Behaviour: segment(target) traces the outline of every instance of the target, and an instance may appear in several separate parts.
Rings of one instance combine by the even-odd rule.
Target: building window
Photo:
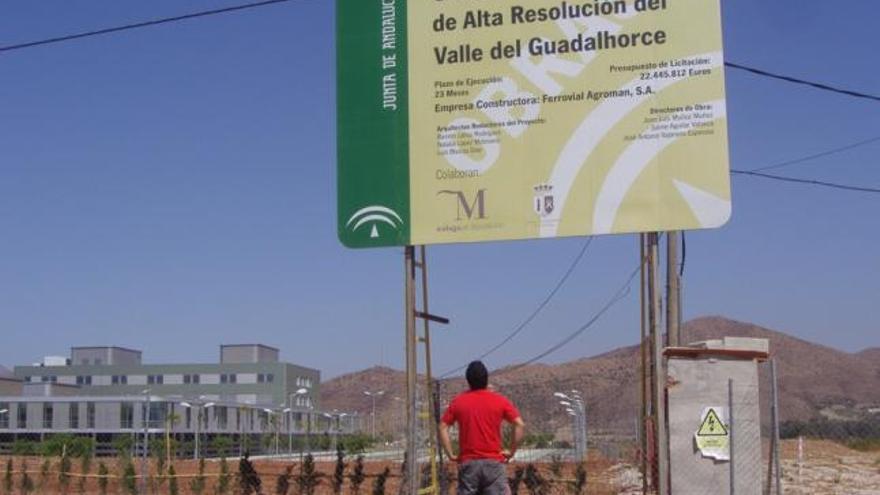
[[[20,430],[26,428],[27,424],[27,403],[18,403],[17,412],[17,426]]]
[[[187,429],[191,429],[192,427],[192,411],[191,407],[186,407],[185,410],[185,428]]]
[[[53,425],[54,408],[52,403],[43,403],[43,428],[48,429],[52,429]]]
[[[164,384],[164,375],[148,375],[147,380],[148,384],[157,384],[159,385]]]
[[[89,365],[90,363],[88,358],[84,358],[82,359],[81,360],[81,364],[84,365]]]
[[[101,365],[102,363],[102,362],[101,358],[95,358],[94,360],[94,364],[97,365]]]
[[[265,374],[262,373],[258,374],[257,379],[258,383],[273,383],[274,381],[274,374],[268,373]]]
[[[199,384],[200,382],[200,378],[199,374],[187,374],[183,376],[183,380],[184,384]]]
[[[113,375],[111,379],[112,384],[115,385],[127,385],[127,376],[125,375]]]
[[[220,376],[220,380],[221,384],[233,384],[237,383],[237,375],[233,373],[229,374],[221,374]]]
[[[57,383],[57,376],[53,375],[43,375],[45,376],[41,376],[41,382],[46,383]]]
[[[120,405],[120,428],[125,429],[129,429],[133,428],[134,410],[133,404],[129,402],[121,402]]]
[[[94,402],[88,402],[86,407],[87,411],[87,428],[91,429],[95,429],[96,419],[96,406]]]
[[[69,427],[72,429],[79,429],[79,403],[69,403]]]
[[[6,411],[1,413],[0,414],[0,429],[8,429],[10,424],[9,418],[12,413],[9,403],[0,402],[0,411]]]
[[[228,423],[228,412],[227,407],[221,406],[216,406],[212,408],[214,411],[214,419],[217,425],[217,428],[221,430],[226,430]]]
[[[77,385],[92,385],[92,376],[78,376],[77,375],[76,380]]]

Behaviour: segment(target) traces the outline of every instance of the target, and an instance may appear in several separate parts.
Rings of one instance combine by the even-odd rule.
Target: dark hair
[[[477,360],[470,363],[467,368],[465,376],[471,390],[478,390],[487,388],[488,384],[488,371],[485,365],[481,361]]]

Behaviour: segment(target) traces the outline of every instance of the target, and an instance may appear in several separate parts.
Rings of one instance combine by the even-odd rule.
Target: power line
[[[814,82],[790,76],[783,75],[731,62],[725,62],[725,66],[732,68],[749,72],[756,75],[763,76],[796,84],[805,85],[817,89],[869,100],[880,102],[880,96],[839,88],[822,83]]]
[[[880,188],[874,188],[841,184],[811,179],[803,179],[786,176],[774,175],[751,170],[743,170],[731,169],[731,174],[753,176],[773,180],[796,183],[806,184],[820,186],[850,191],[873,193],[880,193]]]
[[[196,18],[249,9],[275,4],[288,2],[292,0],[265,0],[261,1],[222,8],[163,18],[89,31],[34,41],[0,47],[0,53],[39,46],[64,42],[89,37],[103,35],[122,31],[153,26]]]
[[[522,331],[526,326],[532,322],[562,287],[573,272],[582,259],[593,240],[593,237],[589,237],[580,250],[556,285],[531,314],[515,327],[513,331],[509,334],[497,344],[476,358],[481,360],[494,352],[506,344]],[[465,368],[466,364],[441,374],[439,378],[444,378],[453,374]]]
[[[563,339],[549,348],[533,357],[519,364],[505,368],[499,371],[495,372],[495,376],[515,371],[538,361],[562,348],[576,338],[592,328],[595,323],[609,310],[629,294],[631,285],[641,268],[641,263],[632,272],[621,286],[599,311],[594,314],[589,320]]]
[[[749,171],[754,172],[782,168],[832,155],[870,144],[876,142],[880,141],[880,136],[872,138],[847,145],[811,155],[753,169]]]

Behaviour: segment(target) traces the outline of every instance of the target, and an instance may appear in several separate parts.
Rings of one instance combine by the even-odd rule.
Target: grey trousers
[[[471,460],[458,466],[458,478],[457,495],[506,495],[508,491],[508,485],[505,467],[501,462],[494,460]]]

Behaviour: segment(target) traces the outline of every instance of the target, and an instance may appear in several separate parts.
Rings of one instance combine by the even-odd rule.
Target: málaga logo
[[[403,226],[403,221],[397,212],[387,207],[379,205],[372,205],[362,208],[354,213],[346,223],[346,227],[353,232],[357,231],[361,226],[368,225],[371,227],[370,232],[370,238],[376,238],[380,237],[379,230],[377,226],[380,223],[384,223],[396,230]]]

